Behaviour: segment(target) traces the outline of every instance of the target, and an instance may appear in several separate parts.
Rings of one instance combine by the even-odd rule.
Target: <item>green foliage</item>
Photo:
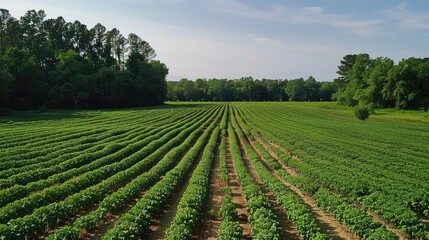
[[[220,240],[240,240],[242,239],[243,231],[239,223],[240,222],[232,221],[223,221],[220,226],[218,238]]]
[[[366,120],[370,115],[370,111],[368,107],[366,106],[359,106],[354,108],[354,113],[355,117],[361,120]]]
[[[428,209],[428,174],[424,171],[429,153],[427,146],[425,135],[419,134],[427,131],[427,122],[419,121],[400,111],[391,109],[383,112],[393,112],[390,118],[389,114],[376,116],[379,121],[371,121],[364,124],[351,119],[348,111],[335,108],[320,108],[318,104],[304,103],[253,103],[252,105],[244,103],[235,103],[246,123],[251,128],[258,129],[259,133],[288,151],[293,157],[286,158],[287,165],[321,187],[334,190],[378,214],[387,221],[392,223],[396,228],[413,237],[420,237],[428,232],[428,228],[421,223],[422,216],[426,216]],[[352,210],[349,215],[355,215]]]
[[[171,81],[167,82],[167,99],[171,101],[284,101],[288,100],[297,101],[332,101],[332,96],[336,90],[336,85],[329,82],[318,82],[312,77],[305,81],[303,79],[287,80],[275,80],[269,79],[255,80],[250,77],[232,80],[224,79],[197,79],[194,81],[183,79],[177,82]]]
[[[1,55],[0,66],[0,107],[8,107],[14,109],[37,109],[44,105],[53,108],[114,108],[158,105],[164,102],[167,90],[165,79],[168,73],[168,68],[158,61],[152,61],[156,55],[154,49],[137,35],[132,33],[126,39],[117,28],[107,31],[103,25],[99,24],[90,29],[79,21],[67,22],[61,17],[54,19],[45,19],[46,15],[43,10],[38,11],[30,10],[18,20],[12,17],[7,10],[1,8],[0,22],[1,44],[0,49]],[[128,60],[136,64],[126,64]],[[138,61],[135,61],[137,55]]]
[[[421,59],[412,57],[401,61],[395,66],[392,59],[380,57],[372,59],[366,54],[359,54],[357,55],[347,55],[341,62],[338,73],[341,76],[335,80],[338,90],[335,94],[335,99],[341,104],[350,106],[365,105],[371,104],[378,108],[393,107],[404,109],[417,109],[422,108],[429,109],[429,84],[427,80],[429,76],[429,59],[425,58]]]

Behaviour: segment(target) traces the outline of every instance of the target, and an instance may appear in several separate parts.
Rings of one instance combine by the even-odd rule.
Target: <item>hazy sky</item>
[[[136,33],[151,44],[156,51],[158,59],[165,63],[170,69],[169,80],[204,78],[239,78],[243,76],[251,76],[259,78],[290,79],[300,77],[306,78],[311,75],[320,81],[332,81],[336,76],[337,65],[345,54],[356,53],[368,53],[371,57],[384,56],[392,58],[396,61],[410,57],[429,57],[429,1],[425,0],[408,1],[384,0],[300,0],[285,1],[267,0],[86,0],[0,0],[0,7],[8,9],[14,17],[21,17],[28,9],[45,10],[48,18],[64,17],[66,21],[78,20],[90,28],[99,22],[109,29],[116,27],[126,36],[131,32]]]

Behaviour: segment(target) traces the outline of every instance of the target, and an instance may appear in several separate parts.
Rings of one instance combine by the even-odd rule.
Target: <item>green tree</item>
[[[334,96],[340,104],[351,106],[355,106],[363,99],[365,95],[363,91],[368,85],[365,80],[369,75],[372,65],[372,60],[368,54],[359,54],[351,58],[355,60],[352,68],[347,68],[346,72],[347,74],[339,85],[337,80],[338,92]]]
[[[0,9],[0,55],[3,56],[4,56],[6,47],[5,46],[5,31],[7,26],[7,22],[12,18],[8,10],[4,9]]]
[[[9,100],[10,90],[14,80],[14,77],[9,72],[4,62],[3,57],[0,56],[0,109],[3,108],[8,108],[9,106]]]
[[[429,63],[428,59],[413,58],[409,58],[401,61],[388,72],[387,82],[383,89],[383,96],[386,101],[393,100],[397,108],[405,109],[414,108],[418,108],[421,102],[429,96]]]
[[[337,90],[337,85],[333,82],[322,82],[320,86],[320,100],[323,101],[331,101],[334,95],[338,89]]]
[[[286,94],[288,95],[288,99],[291,101],[304,101],[305,99],[305,80],[302,78],[298,78],[300,79],[294,79],[289,81],[285,89]]]

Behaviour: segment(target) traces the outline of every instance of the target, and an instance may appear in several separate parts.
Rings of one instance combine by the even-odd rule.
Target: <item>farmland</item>
[[[239,102],[235,103],[171,103],[164,106],[122,110],[17,112],[0,120],[0,239],[341,239],[429,239],[429,119],[427,113],[380,110],[365,121],[355,119],[350,109],[339,107],[332,103],[298,103],[288,102],[254,103]]]

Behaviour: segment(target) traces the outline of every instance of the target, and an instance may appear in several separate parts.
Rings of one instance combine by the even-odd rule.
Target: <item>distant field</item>
[[[412,111],[378,110],[365,121],[356,120],[351,109],[331,103],[296,103],[292,102],[194,103],[178,102],[159,107],[120,110],[19,112],[7,117],[0,118],[0,239],[286,239],[429,239],[429,115],[425,112]]]

